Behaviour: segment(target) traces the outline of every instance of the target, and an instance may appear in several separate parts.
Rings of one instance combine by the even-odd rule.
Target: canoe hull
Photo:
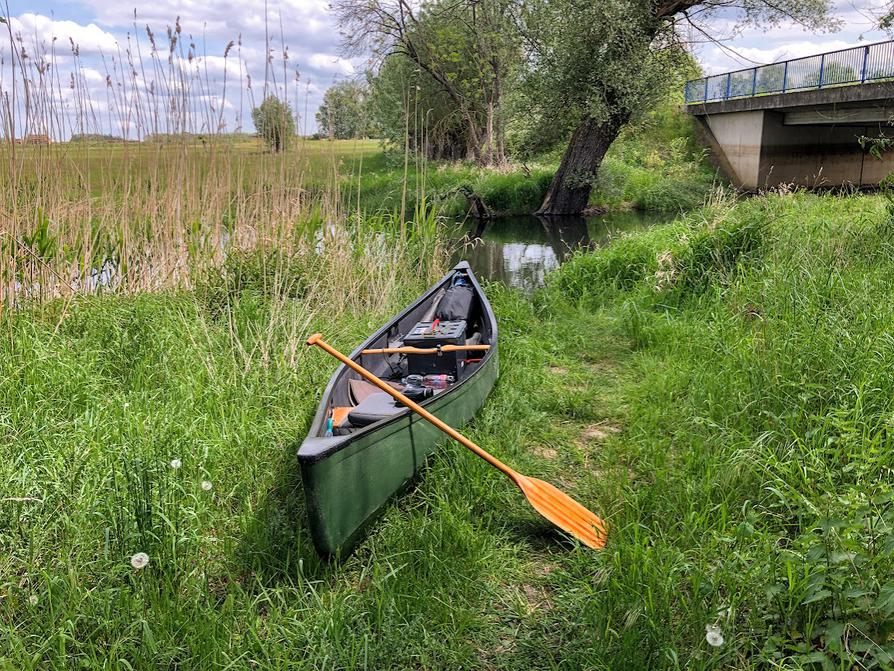
[[[302,480],[305,491],[310,529],[317,551],[324,556],[347,555],[362,537],[366,529],[381,513],[391,499],[410,486],[434,451],[446,438],[438,429],[417,415],[410,413],[395,420],[378,430],[359,437],[325,458],[314,461],[300,460]],[[482,406],[498,377],[498,357],[495,346],[478,371],[453,392],[424,405],[427,409],[449,425],[459,427],[468,422]]]

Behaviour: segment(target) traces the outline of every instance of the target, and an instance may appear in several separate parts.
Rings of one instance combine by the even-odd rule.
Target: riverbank
[[[590,201],[593,211],[685,212],[702,205],[714,186],[723,183],[695,138],[693,120],[678,106],[667,103],[627,127],[610,149],[601,167]],[[349,187],[359,205],[368,211],[399,209],[403,198],[412,206],[423,198],[444,216],[461,217],[470,212],[469,194],[477,194],[493,214],[500,216],[530,215],[540,207],[561,158],[560,148],[525,162],[517,160],[501,169],[487,169],[463,162],[439,162],[420,164],[419,170],[410,169],[404,190],[403,155],[388,153],[367,157],[363,166],[355,162]]]
[[[678,222],[627,236],[566,263],[531,300],[496,283],[487,287],[501,326],[501,378],[468,435],[519,470],[554,482],[608,518],[610,545],[602,554],[572,546],[533,513],[510,484],[472,455],[446,444],[417,488],[396,502],[357,552],[341,567],[319,563],[304,525],[303,498],[294,455],[333,363],[302,345],[306,333],[320,329],[347,350],[419,291],[447,260],[427,246],[356,269],[350,249],[390,255],[373,237],[324,247],[339,256],[312,267],[234,261],[219,279],[189,291],[65,300],[0,316],[0,499],[0,669],[104,668],[114,659],[134,666],[297,668],[752,668],[843,659],[885,660],[892,588],[890,454],[892,324],[890,219],[880,197],[789,195],[717,203]],[[725,642],[714,648],[705,641],[705,626],[718,625]],[[129,560],[137,551],[149,554],[149,566],[135,570]]]
[[[556,315],[555,302],[570,299],[569,311],[580,310],[608,325],[608,333],[626,346],[622,431],[594,453],[591,467],[600,473],[600,496],[612,502],[615,534],[589,599],[581,592],[564,606],[591,626],[599,647],[575,646],[580,662],[627,668],[765,668],[769,666],[844,668],[890,665],[894,555],[894,497],[890,488],[893,345],[889,333],[894,311],[890,290],[892,217],[881,198],[792,194],[757,198],[732,205],[723,202],[672,225],[633,236],[598,253],[577,258],[557,271],[542,306]],[[725,642],[715,649],[705,643],[705,626],[717,626]]]

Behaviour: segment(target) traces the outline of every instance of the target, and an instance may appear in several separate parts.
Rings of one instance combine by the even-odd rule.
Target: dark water
[[[593,249],[626,232],[640,230],[673,220],[673,214],[647,214],[636,212],[623,212],[594,217],[539,218],[534,216],[505,218],[468,222],[463,226],[467,242],[457,255],[458,259],[468,260],[477,276],[494,281],[500,281],[527,292],[543,285],[545,275],[569,258],[574,251],[583,248]]]

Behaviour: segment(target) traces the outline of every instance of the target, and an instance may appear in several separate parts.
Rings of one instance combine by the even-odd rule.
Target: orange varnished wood
[[[457,345],[445,345],[439,348],[420,348],[407,346],[405,347],[387,348],[371,349],[362,350],[361,354],[365,355],[380,354],[395,354],[399,353],[410,354],[436,354],[440,352],[473,351],[485,351],[490,349],[490,345],[467,345],[463,346]]]
[[[607,537],[607,527],[599,517],[563,492],[547,482],[522,475],[511,468],[410,399],[324,341],[321,334],[315,334],[308,339],[307,344],[318,346],[428,421],[455,440],[459,442],[506,475],[517,485],[534,509],[545,518],[589,547],[599,549],[604,548]]]
[[[345,420],[350,412],[353,408],[349,406],[337,406],[332,408],[332,413],[333,425],[336,427],[340,426]]]

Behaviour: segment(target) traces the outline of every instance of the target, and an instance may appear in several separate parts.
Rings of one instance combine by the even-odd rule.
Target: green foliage
[[[316,114],[316,120],[322,136],[332,139],[354,139],[371,137],[373,133],[369,112],[369,93],[366,85],[358,82],[348,81],[335,84],[325,92],[322,104]]]
[[[890,668],[894,607],[894,494],[891,487],[894,347],[893,246],[884,198],[796,193],[718,202],[673,224],[626,237],[565,264],[533,302],[499,285],[486,287],[500,324],[501,380],[468,432],[473,440],[523,472],[554,482],[609,520],[609,546],[600,554],[569,544],[535,516],[513,487],[480,460],[446,442],[417,486],[391,507],[356,553],[340,566],[318,562],[304,526],[303,495],[293,453],[335,364],[300,344],[305,333],[321,329],[348,350],[420,290],[434,219],[420,219],[404,255],[362,272],[354,267],[383,237],[386,250],[396,240],[393,220],[352,221],[350,240],[295,260],[233,253],[221,275],[191,292],[81,298],[3,314],[0,365],[0,668],[236,668],[253,659],[259,668],[359,668],[640,669]],[[705,641],[706,625],[719,626],[725,640],[719,648]],[[150,566],[135,571],[128,560],[138,550],[150,554]],[[329,272],[342,253],[351,261]]]
[[[468,128],[460,112],[449,97],[431,76],[419,68],[408,58],[399,54],[395,54],[386,59],[376,75],[371,80],[371,108],[374,121],[380,129],[387,148],[402,156],[406,142],[414,152],[424,151],[429,158],[458,160],[466,158],[468,151]]]
[[[630,666],[701,668],[891,668],[892,659],[894,540],[894,499],[885,475],[892,467],[890,439],[892,343],[886,332],[894,314],[886,278],[894,269],[887,213],[883,198],[817,196],[800,193],[716,204],[671,225],[617,241],[601,251],[577,257],[557,271],[539,301],[548,315],[583,309],[611,321],[637,355],[629,376],[626,436],[601,463],[615,463],[624,510],[614,522],[616,546],[598,608],[579,602],[580,616],[598,631],[635,610],[634,635],[617,632],[596,653],[581,646],[563,650],[565,658],[595,665],[592,656]],[[718,650],[704,645],[704,626],[719,625],[726,641]]]
[[[544,0],[526,3],[524,11],[524,30],[534,54],[523,76],[529,130],[528,135],[542,136],[550,140],[567,137],[585,116],[607,124],[619,119],[622,124],[662,96],[676,76],[677,71],[690,62],[684,51],[675,44],[655,37],[661,24],[653,16],[654,2],[600,3],[557,2]]]
[[[702,205],[716,180],[715,173],[708,161],[705,150],[696,141],[692,120],[670,100],[626,128],[608,152],[599,171],[591,201],[613,208],[633,207],[640,210],[663,211],[686,211]]]
[[[766,231],[766,223],[763,219],[729,213],[724,202],[705,212],[699,211],[672,224],[645,234],[635,234],[618,240],[600,253],[578,255],[549,278],[551,287],[572,300],[594,299],[598,301],[619,291],[628,291],[650,284],[653,291],[661,294],[663,300],[678,300],[702,294],[714,286],[726,286],[732,282],[744,264],[752,265],[760,255]]]
[[[802,85],[806,87],[817,86],[821,83],[820,79],[822,75],[822,83],[826,85],[833,85],[840,82],[852,82],[858,79],[856,71],[852,66],[835,61],[831,61],[823,63],[822,74],[818,69],[804,78]]]
[[[691,118],[670,100],[631,125],[610,150],[591,200],[592,204],[618,210],[631,209],[646,211],[687,211],[702,205],[715,183],[715,173],[695,138]],[[479,168],[467,163],[421,161],[410,170],[407,191],[412,203],[421,191],[429,203],[437,204],[439,213],[446,216],[463,215],[468,211],[468,200],[457,191],[462,186],[481,196],[494,213],[509,215],[526,215],[536,211],[542,202],[551,181],[558,158],[553,152],[533,158],[526,163],[497,171]],[[350,178],[347,183],[354,189],[359,189],[361,207],[366,210],[393,209],[401,204],[403,174],[402,157],[386,151],[386,155],[367,158],[359,185]],[[346,195],[351,204],[357,203],[357,192]]]
[[[291,108],[286,102],[280,100],[271,94],[262,102],[260,106],[252,110],[252,120],[259,136],[274,152],[280,152],[287,148],[295,133],[295,124]]]
[[[881,487],[879,492],[838,496],[824,506],[836,510],[836,517],[818,516],[808,509],[799,512],[812,523],[805,524],[805,529],[777,559],[758,607],[761,618],[786,624],[768,638],[761,653],[774,661],[789,658],[795,663],[825,669],[857,664],[866,668],[889,668],[894,662],[894,645],[889,641],[894,628],[894,582],[891,578],[894,567],[894,496],[888,487]]]
[[[372,88],[376,118],[385,136],[401,149],[407,140],[411,148],[434,158],[474,158],[481,164],[501,163],[503,158],[504,97],[522,60],[522,51],[513,28],[516,5],[506,0],[484,0],[452,2],[441,0],[427,0],[408,16],[404,7],[382,0],[360,3],[338,0],[333,5],[350,47],[362,51],[369,46],[384,60],[373,78]]]

